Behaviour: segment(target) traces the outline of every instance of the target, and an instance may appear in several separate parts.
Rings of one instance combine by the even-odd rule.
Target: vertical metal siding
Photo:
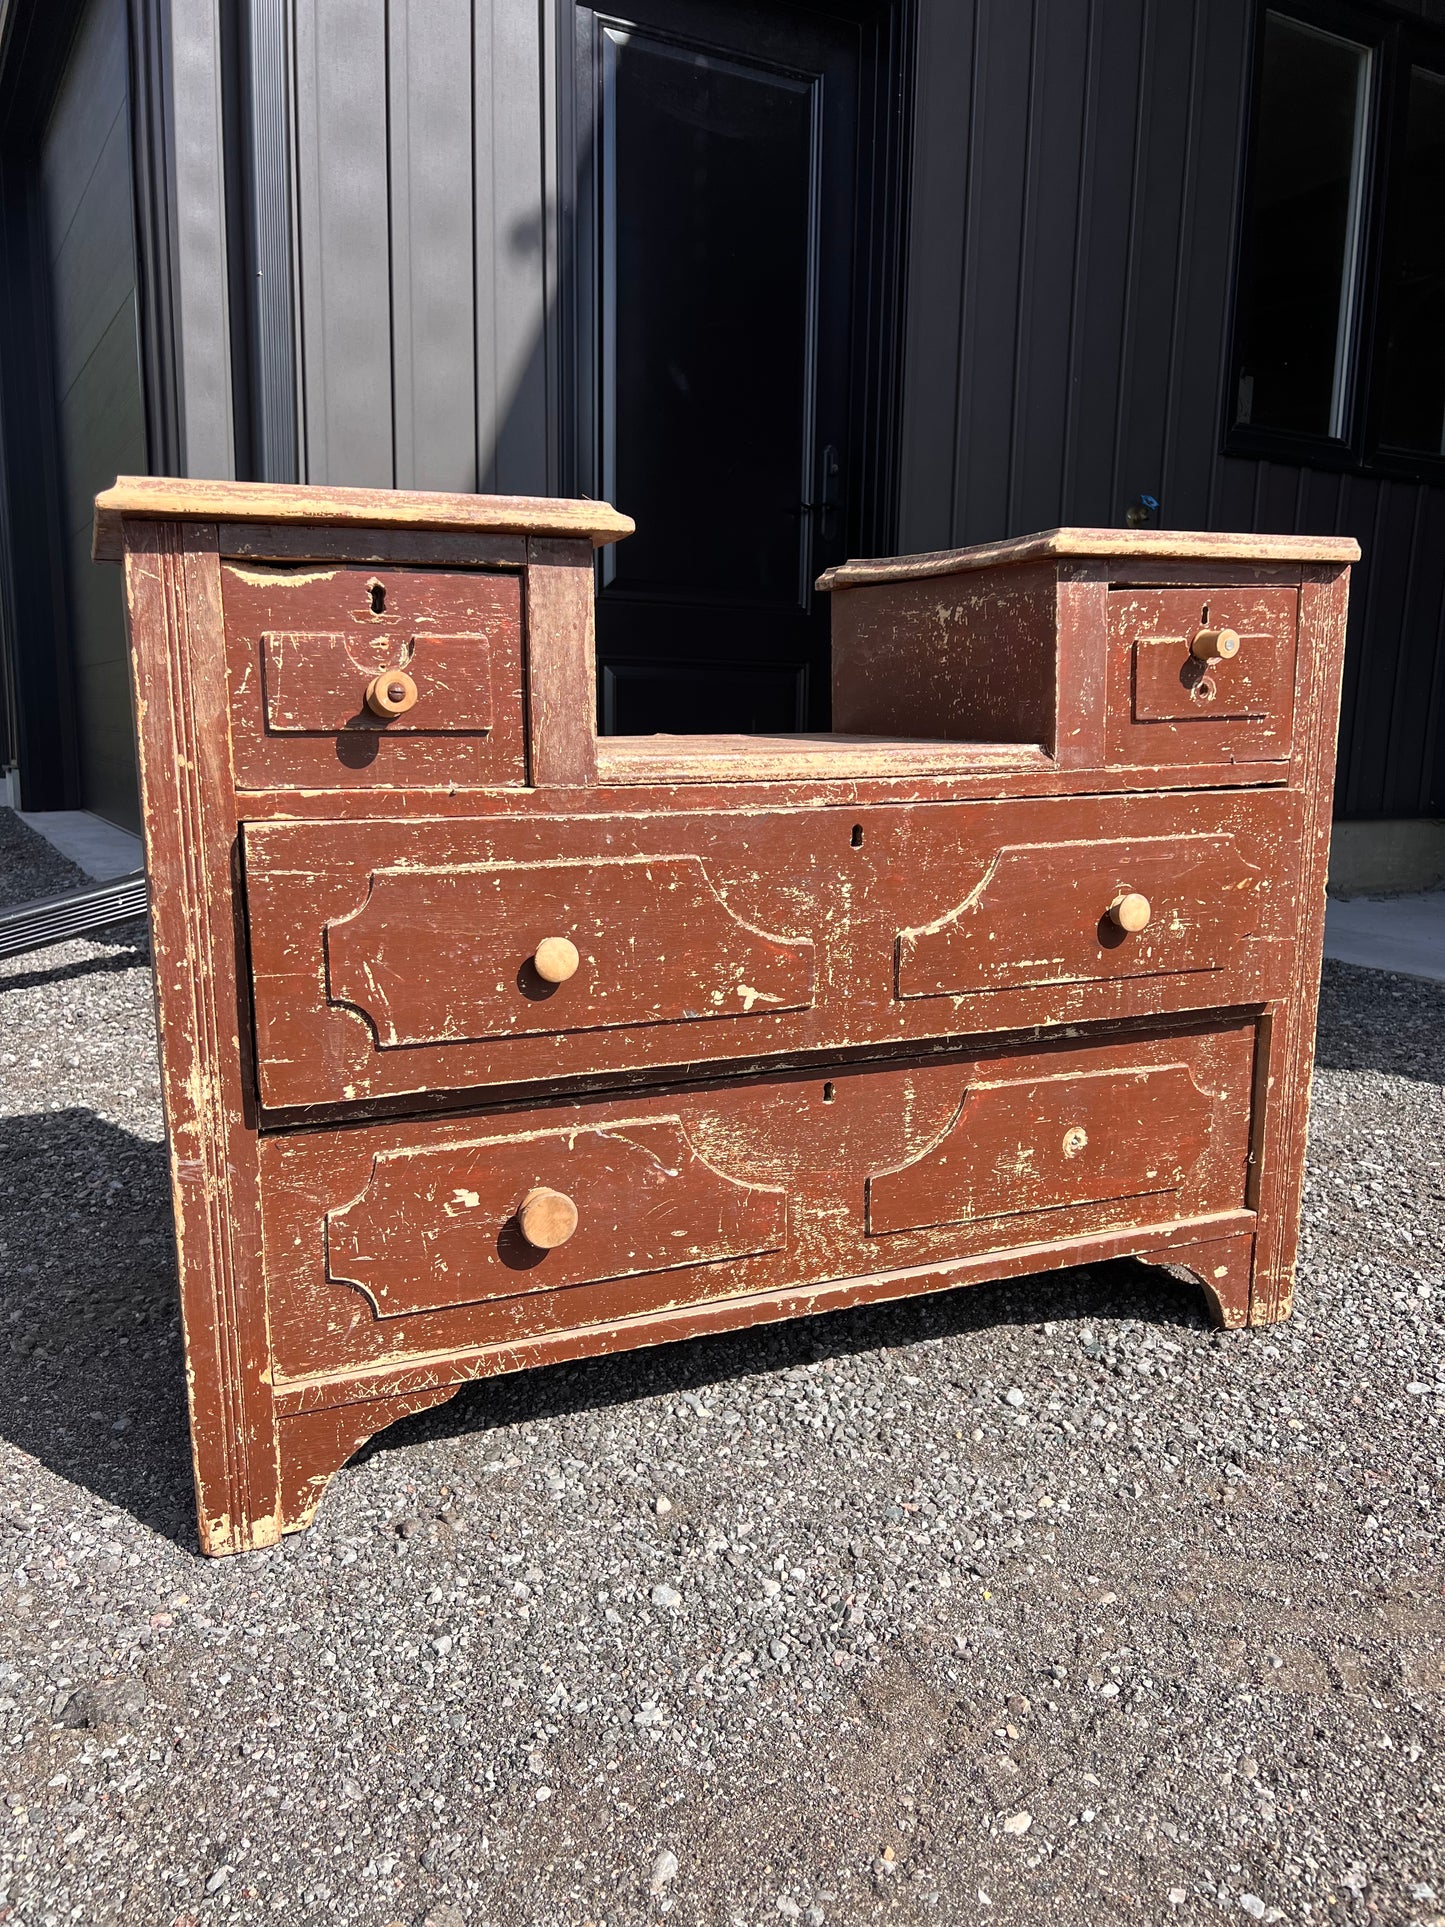
[[[1140,492],[1158,496],[1167,525],[1353,534],[1366,550],[1354,587],[1337,805],[1344,816],[1445,814],[1445,489],[1221,456],[1220,444],[1253,11],[1247,0],[922,0],[905,389],[901,547],[980,541],[1058,522],[1117,524]],[[1445,0],[1418,0],[1422,17],[1445,19]]]
[[[541,6],[483,0],[294,0],[294,104],[300,473],[305,480],[390,486],[541,493],[548,483]]]

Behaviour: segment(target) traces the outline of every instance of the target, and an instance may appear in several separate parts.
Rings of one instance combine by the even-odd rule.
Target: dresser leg
[[[412,1392],[317,1410],[304,1410],[281,1415],[278,1423],[282,1530],[290,1533],[310,1526],[332,1476],[376,1433],[403,1418],[447,1401],[461,1388],[459,1382]]]
[[[1185,1273],[1202,1287],[1211,1317],[1217,1326],[1229,1329],[1274,1322],[1274,1315],[1259,1316],[1261,1308],[1254,1300],[1252,1290],[1256,1239],[1247,1233],[1224,1238],[1186,1243],[1139,1255],[1141,1262],[1173,1271]]]

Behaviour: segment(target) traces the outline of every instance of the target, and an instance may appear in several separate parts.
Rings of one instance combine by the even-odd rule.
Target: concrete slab
[[[1325,957],[1359,966],[1445,983],[1445,890],[1417,894],[1382,898],[1330,899],[1326,907]]]
[[[94,880],[103,881],[135,872],[145,866],[142,839],[89,812],[77,811],[17,812],[21,820]]]

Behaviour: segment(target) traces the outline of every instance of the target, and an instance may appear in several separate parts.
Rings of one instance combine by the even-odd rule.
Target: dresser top
[[[433,530],[450,530],[481,534],[520,534],[585,539],[599,547],[632,533],[635,523],[604,502],[565,499],[148,477],[121,477],[95,501],[93,554],[96,560],[119,560],[123,552],[122,521],[128,518]]]
[[[1325,563],[1341,565],[1359,561],[1361,550],[1352,537],[1171,531],[1162,529],[1062,528],[970,547],[905,556],[849,561],[825,572],[816,583],[820,590],[946,575],[1016,563],[1071,558],[1103,558],[1255,563]]]

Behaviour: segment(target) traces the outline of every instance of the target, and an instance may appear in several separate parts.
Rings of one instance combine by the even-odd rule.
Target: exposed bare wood
[[[583,538],[599,547],[631,534],[635,522],[604,503],[560,499],[282,484],[264,484],[124,476],[96,498],[92,552],[95,560],[120,560],[125,545],[124,522],[148,519],[199,519],[236,525],[251,522],[369,529],[456,530],[486,534],[521,533]]]
[[[850,586],[909,580],[1039,560],[1094,558],[1124,561],[1135,559],[1166,562],[1325,563],[1338,567],[1360,560],[1360,548],[1353,538],[1139,529],[1062,528],[981,545],[909,556],[850,561],[824,573],[815,586],[824,591]]]

